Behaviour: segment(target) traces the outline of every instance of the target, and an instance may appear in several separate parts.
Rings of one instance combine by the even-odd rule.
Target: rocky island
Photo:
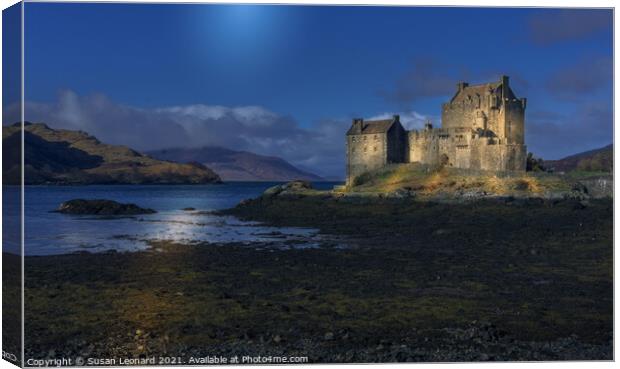
[[[150,214],[157,213],[154,209],[142,208],[134,204],[125,204],[110,200],[100,199],[91,200],[79,199],[75,199],[62,203],[55,212],[66,214],[83,215],[127,215]]]

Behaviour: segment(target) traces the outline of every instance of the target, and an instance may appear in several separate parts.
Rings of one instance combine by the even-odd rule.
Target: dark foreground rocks
[[[191,357],[214,356],[307,356],[310,362],[369,362],[527,360],[608,360],[612,359],[613,308],[611,248],[605,231],[597,236],[577,227],[571,242],[549,243],[550,235],[542,236],[538,227],[532,229],[542,240],[536,244],[495,240],[492,233],[480,241],[471,240],[460,230],[437,232],[438,243],[430,244],[397,238],[370,239],[369,246],[356,249],[318,249],[273,251],[240,245],[153,243],[157,251],[26,257],[26,356],[37,358],[72,357],[128,357],[179,356],[188,364]],[[520,242],[532,232],[523,232]]]
[[[75,199],[64,202],[54,211],[65,214],[84,215],[130,215],[149,214],[156,213],[155,210],[147,208],[142,208],[134,204],[125,204],[110,200],[100,199],[89,200],[81,199]]]

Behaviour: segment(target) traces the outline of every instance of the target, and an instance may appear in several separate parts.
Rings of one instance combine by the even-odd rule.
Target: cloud
[[[585,39],[596,33],[603,31],[612,31],[613,12],[609,9],[564,9],[562,10],[543,10],[531,16],[528,23],[528,29],[531,40],[540,45],[548,45],[560,42],[580,40]]]
[[[572,101],[577,100],[581,100],[606,87],[611,86],[613,69],[613,61],[609,58],[592,58],[580,62],[576,64],[560,70],[550,76],[546,84],[547,90],[559,99]]]
[[[402,109],[409,109],[411,105],[421,100],[442,97],[448,100],[457,92],[457,83],[462,81],[474,84],[498,81],[501,75],[510,75],[512,85],[522,94],[526,93],[530,88],[529,82],[517,71],[513,69],[508,70],[495,68],[489,70],[472,72],[469,68],[440,61],[430,57],[420,57],[412,60],[409,67],[394,83],[393,87],[387,91],[382,91],[378,93],[388,101],[399,104]]]
[[[163,144],[163,137],[168,145],[181,145],[190,139],[182,125],[162,115],[150,111],[127,106],[110,101],[106,96],[98,94],[82,97],[69,90],[59,93],[57,101],[53,103],[25,102],[25,120],[33,122],[45,122],[56,128],[60,128],[85,131],[108,143],[124,145],[140,150]],[[19,105],[11,105],[4,110],[3,123],[8,124],[20,120]]]
[[[455,92],[456,83],[470,74],[462,71],[460,75],[453,73],[458,72],[458,68],[449,66],[431,58],[417,58],[412,61],[410,68],[396,81],[392,90],[388,91],[381,91],[380,93],[386,100],[407,106],[419,100],[449,95]]]
[[[439,126],[439,117],[436,117],[428,115],[424,115],[414,111],[408,111],[410,112],[400,113],[388,112],[379,114],[367,119],[368,120],[379,120],[392,118],[394,114],[399,114],[401,123],[405,129],[409,130],[414,129],[419,129],[424,128],[424,124],[429,120],[436,126]]]
[[[202,104],[144,109],[117,103],[100,94],[81,96],[72,91],[62,91],[55,103],[26,102],[26,120],[33,122],[44,122],[55,128],[87,131],[105,143],[128,146],[140,151],[177,147],[221,146],[236,150],[244,150],[260,154],[282,157],[297,166],[306,168],[322,176],[344,176],[344,135],[350,124],[348,119],[335,119],[318,122],[311,128],[302,128],[294,118],[276,113],[259,106],[228,107]],[[19,105],[7,106],[4,112],[4,124],[9,124],[20,120]]]
[[[566,115],[553,112],[542,111],[527,113],[526,122],[526,142],[528,150],[546,159],[559,159],[566,156],[601,147],[613,142],[613,113],[608,104],[598,103],[587,103],[580,106],[574,114]]]

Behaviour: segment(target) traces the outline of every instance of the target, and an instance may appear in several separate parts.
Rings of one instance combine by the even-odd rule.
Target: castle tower
[[[346,143],[347,151],[347,185],[351,185],[355,178],[368,171],[371,171],[392,163],[402,163],[406,161],[406,156],[407,134],[400,122],[400,117],[395,114],[392,118],[372,121],[365,121],[360,118],[354,119],[350,128],[347,133],[347,139]]]

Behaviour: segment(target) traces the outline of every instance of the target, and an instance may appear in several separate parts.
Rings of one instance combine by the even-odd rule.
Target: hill
[[[124,146],[107,145],[84,132],[58,129],[53,129],[42,123],[26,123],[24,132],[25,184],[196,184],[220,182],[220,177],[205,165],[193,163],[181,164],[154,159]],[[3,175],[5,184],[20,184],[20,167],[21,131],[20,124],[3,127]]]
[[[208,166],[214,170],[226,181],[287,181],[297,179],[315,181],[324,180],[320,176],[300,170],[283,159],[276,157],[260,155],[245,151],[237,151],[219,147],[204,147],[190,149],[176,148],[147,152],[147,154],[155,158],[180,162],[197,162]]]
[[[613,144],[601,148],[580,153],[557,160],[549,160],[544,162],[545,167],[552,169],[557,172],[583,171],[594,172],[613,172]]]

